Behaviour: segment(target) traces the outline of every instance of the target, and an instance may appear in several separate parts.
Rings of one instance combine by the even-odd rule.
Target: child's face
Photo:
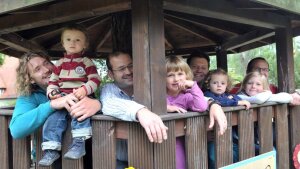
[[[83,32],[76,30],[68,30],[64,31],[62,39],[62,44],[64,48],[65,49],[67,54],[73,54],[82,52],[85,47],[86,49],[86,38]]]
[[[216,94],[221,94],[225,93],[227,85],[227,83],[228,79],[226,75],[219,74],[215,74],[214,76],[213,74],[209,83],[209,87],[210,91]]]
[[[186,76],[187,76],[185,72],[181,70],[177,71],[171,71],[167,72],[167,90],[168,94],[178,94],[176,93],[180,92],[179,85],[179,83],[184,81],[186,80]]]
[[[245,89],[244,89],[246,93],[250,96],[253,96],[259,93],[263,92],[264,88],[263,90],[263,85],[262,81],[260,77],[255,76],[255,77],[250,78],[248,82],[246,82]]]

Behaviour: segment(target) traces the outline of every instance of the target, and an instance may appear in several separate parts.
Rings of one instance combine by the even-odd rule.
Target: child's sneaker
[[[45,149],[44,154],[42,158],[39,162],[39,164],[38,162],[39,166],[51,166],[55,160],[57,160],[60,156],[59,152],[55,150],[46,150]]]
[[[85,155],[86,154],[85,147],[85,141],[84,137],[77,137],[73,138],[73,140],[72,144],[69,148],[68,152],[66,154],[65,152],[64,158],[71,159],[78,159]]]

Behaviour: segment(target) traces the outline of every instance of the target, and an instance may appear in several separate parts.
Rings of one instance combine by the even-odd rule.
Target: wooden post
[[[135,100],[145,105],[154,112],[158,114],[166,114],[166,84],[165,80],[166,76],[165,65],[165,57],[164,34],[163,12],[161,0],[149,1],[151,0],[132,0],[132,24],[133,60],[134,66],[133,70],[134,74],[134,90]]]
[[[294,76],[294,60],[293,56],[292,35],[292,29],[289,27],[285,28],[280,28],[276,29],[275,33],[276,41],[277,62],[278,83],[279,92],[280,91],[286,92],[290,92],[294,91],[295,87]]]
[[[112,31],[113,51],[120,51],[128,53],[131,55],[132,53],[132,46],[131,23],[131,15],[129,11],[124,11],[126,12],[121,12],[112,14]]]
[[[227,56],[227,51],[221,48],[222,47],[217,47],[216,51],[217,63],[217,68],[221,68],[227,72],[228,71]]]

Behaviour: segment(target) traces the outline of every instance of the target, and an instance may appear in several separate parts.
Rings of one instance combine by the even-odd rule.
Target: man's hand
[[[140,123],[145,130],[147,135],[150,142],[161,143],[162,143],[162,141],[167,139],[167,129],[168,129],[164,124],[159,116],[145,108],[143,108],[139,110],[136,115]]]
[[[220,128],[219,133],[221,135],[223,135],[224,134],[227,128],[227,119],[223,110],[220,105],[216,104],[212,104],[209,111],[210,119],[209,129],[210,127],[211,129],[214,125],[215,120],[216,120]]]
[[[98,100],[89,98],[90,97],[84,97],[83,99],[77,102],[71,101],[68,102],[69,107],[68,105],[66,108],[69,112],[70,114],[73,118],[77,118],[78,121],[82,121],[89,117],[93,116],[95,114],[99,111],[101,110],[101,104]]]
[[[72,93],[65,96],[61,97],[60,97],[54,100],[52,100],[51,99],[50,104],[53,109],[61,109],[66,108],[68,107],[70,102],[74,102],[74,103],[78,101],[78,100]]]

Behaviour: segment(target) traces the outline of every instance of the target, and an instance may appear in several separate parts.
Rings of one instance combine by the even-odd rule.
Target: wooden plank
[[[165,121],[164,123],[168,128],[168,139],[162,143],[160,144],[154,144],[154,168],[171,169],[177,168],[176,167],[176,144],[175,125],[175,120],[171,121]]]
[[[100,169],[105,169],[112,168],[112,169],[116,168],[116,141],[115,134],[116,134],[114,122],[108,121],[97,120],[93,120],[92,122],[93,130],[92,145],[93,163],[93,168]]]
[[[201,16],[203,16],[235,22],[239,23],[246,24],[273,29],[279,27],[284,27],[289,24],[289,19],[284,16],[269,12],[261,11],[252,11],[241,9],[236,8],[233,4],[228,1],[212,0],[208,1],[204,0],[191,0],[187,1],[177,0],[164,0],[164,9],[185,13]]]
[[[227,56],[227,52],[225,48],[224,50],[223,48],[219,46],[220,47],[216,47],[216,51],[217,63],[217,68],[221,68],[227,72],[228,70]]]
[[[162,0],[148,0],[147,2],[149,6],[149,34],[149,42],[146,44],[149,44],[149,55],[150,59],[148,63],[147,63],[150,67],[149,71],[151,75],[150,77],[151,93],[151,110],[157,114],[166,114],[167,112],[166,104],[166,99],[161,99],[166,97],[166,81],[161,79],[166,79],[165,58],[165,54],[164,31],[164,24],[163,7]]]
[[[13,168],[16,169],[26,169],[30,168],[30,162],[31,164],[30,157],[31,153],[30,148],[30,136],[27,137],[22,139],[13,140],[13,160]]]
[[[10,12],[8,11],[16,10],[21,8],[28,7],[44,3],[54,1],[52,0],[29,0],[31,1],[25,0],[1,0],[0,14],[3,13]]]
[[[267,106],[269,107],[262,107],[258,108],[258,128],[259,140],[260,148],[259,153],[262,154],[273,150],[273,126],[272,124],[273,110],[271,106]]]
[[[253,157],[255,155],[254,138],[254,129],[252,117],[252,109],[248,110],[241,110],[238,115],[238,120],[239,124],[238,128],[239,140],[239,159],[240,161],[243,160]]]
[[[151,101],[151,85],[150,80],[151,76],[150,69],[150,56],[149,52],[150,48],[149,43],[149,31],[148,14],[149,16],[148,9],[148,0],[132,0],[132,49],[133,65],[134,65],[133,69],[134,79],[133,77],[134,88],[134,92],[135,100],[144,105],[150,109],[152,108]],[[163,99],[159,99],[160,101]]]
[[[133,166],[134,168],[149,169],[155,168],[153,163],[154,159],[153,143],[150,143],[146,134],[144,130],[140,124],[138,123],[133,123],[133,122],[129,124],[129,128],[128,149],[128,164],[129,166]]]
[[[227,123],[228,125],[226,132],[222,135],[220,135],[218,134],[219,130],[219,126],[215,123],[218,126],[214,128],[215,138],[215,150],[216,158],[215,156],[216,162],[216,168],[221,168],[219,167],[225,166],[231,164],[233,160],[232,135],[232,125],[231,127],[232,112],[226,112]]]
[[[111,13],[130,9],[130,0],[107,0],[103,1],[95,0],[84,1],[80,0],[73,0],[71,1],[60,1],[54,4],[49,5],[47,9],[39,13],[28,13],[16,15],[9,15],[1,16],[0,20],[2,24],[0,26],[0,33],[7,33],[12,32],[29,29],[29,28],[33,28],[50,25],[58,23],[90,17],[103,15]]]
[[[32,139],[34,143],[34,140],[37,142],[32,144],[35,144],[36,152],[36,169],[50,169],[61,168],[61,158],[60,158],[53,163],[54,164],[48,167],[43,167],[38,165],[38,163],[42,157],[43,156],[43,152],[41,148],[41,145],[43,141],[42,138],[42,128],[41,126],[33,137]]]
[[[253,1],[258,2],[269,5],[270,6],[277,8],[283,9],[287,11],[290,11],[291,12],[300,14],[300,1],[296,0],[284,0],[286,1],[278,0],[250,0]]]
[[[300,117],[300,106],[290,106],[289,109],[289,116],[290,134],[290,148],[291,148],[290,152],[293,152],[296,145],[300,143],[300,125],[299,121]]]
[[[66,131],[65,131],[63,140],[62,145],[62,169],[84,169],[84,166],[83,157],[77,160],[71,160],[63,158],[63,156],[67,151],[69,147],[72,143],[71,125],[70,125],[71,123],[69,119],[68,124],[68,126]]]
[[[292,30],[290,26],[286,28],[284,28],[276,29],[275,33],[276,43],[277,64],[278,83],[278,87],[279,91],[287,92],[290,93],[294,91],[295,89],[295,85],[294,76],[295,78],[294,66],[293,47]]]
[[[207,169],[208,167],[207,145],[207,133],[206,129],[205,116],[202,116],[198,117],[188,118],[186,124],[186,137],[185,135],[186,141],[186,159],[188,167],[188,168],[199,169]]]
[[[7,116],[2,116],[1,114],[0,119],[0,131],[1,135],[0,140],[1,145],[0,148],[0,168],[3,169],[9,169],[9,161],[12,161],[12,159],[9,159],[9,136],[10,134],[8,130],[8,120]]]
[[[290,161],[289,156],[290,158],[289,143],[289,138],[288,119],[288,115],[287,104],[281,104],[283,105],[279,105],[275,106],[275,122],[276,140],[277,154],[276,152],[277,158],[277,167],[281,169],[289,168],[290,166]]]

